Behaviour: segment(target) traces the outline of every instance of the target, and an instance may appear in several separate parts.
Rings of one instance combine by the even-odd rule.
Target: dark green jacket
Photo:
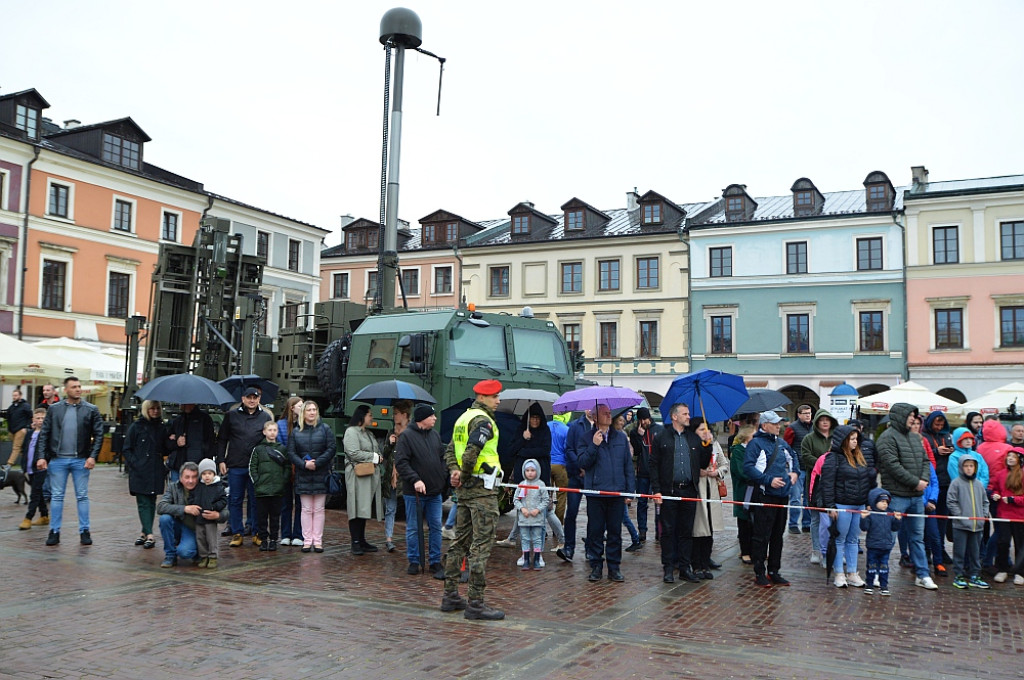
[[[920,497],[925,492],[917,490],[918,482],[923,481],[927,484],[930,480],[930,464],[920,435],[910,431],[905,424],[909,415],[918,411],[913,405],[905,403],[896,403],[890,410],[890,425],[878,438],[876,445],[877,463],[881,476],[882,487],[894,496],[907,497]]]
[[[280,443],[264,441],[253,449],[250,459],[249,470],[250,477],[253,481],[256,497],[265,497],[284,496],[290,477],[290,463],[284,453],[284,447]]]
[[[832,444],[831,435],[838,426],[838,422],[827,409],[819,409],[814,415],[811,422],[811,431],[802,439],[799,452],[801,469],[808,473],[813,469],[819,457],[829,451]],[[828,437],[823,436],[817,427],[818,421],[823,416],[831,419],[831,429]]]

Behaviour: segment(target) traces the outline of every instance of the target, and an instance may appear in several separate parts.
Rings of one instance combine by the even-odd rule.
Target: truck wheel
[[[328,395],[332,402],[340,398],[344,391],[345,373],[345,366],[350,345],[350,337],[344,337],[331,342],[317,361],[316,367],[318,384],[321,390]]]

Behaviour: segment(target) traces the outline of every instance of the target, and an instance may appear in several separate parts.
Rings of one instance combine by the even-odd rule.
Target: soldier
[[[444,594],[440,610],[447,612],[464,609],[464,618],[472,620],[502,620],[505,613],[484,604],[485,568],[493,542],[496,522],[499,515],[497,497],[499,488],[485,488],[484,474],[498,472],[497,479],[501,478],[498,451],[498,431],[493,412],[500,402],[498,395],[502,388],[500,381],[491,379],[478,382],[474,387],[475,402],[455,423],[452,438],[445,453],[452,488],[458,490],[459,500],[454,540],[447,555]],[[468,552],[469,559],[469,578],[468,603],[458,592],[461,562]]]

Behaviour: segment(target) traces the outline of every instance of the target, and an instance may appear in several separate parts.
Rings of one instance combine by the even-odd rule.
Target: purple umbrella
[[[559,413],[595,409],[597,404],[603,404],[614,410],[638,405],[643,402],[643,397],[631,388],[595,385],[571,391],[564,394],[553,403],[553,413]]]

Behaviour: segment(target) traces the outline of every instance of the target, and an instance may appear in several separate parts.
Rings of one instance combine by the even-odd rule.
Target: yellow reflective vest
[[[457,462],[461,467],[463,454],[468,443],[470,422],[481,415],[488,419],[492,425],[493,436],[486,444],[478,456],[472,474],[479,474],[483,473],[483,465],[487,464],[496,468],[500,467],[500,463],[497,446],[498,438],[498,430],[496,422],[487,411],[477,408],[470,408],[459,417],[454,426],[452,441]]]

